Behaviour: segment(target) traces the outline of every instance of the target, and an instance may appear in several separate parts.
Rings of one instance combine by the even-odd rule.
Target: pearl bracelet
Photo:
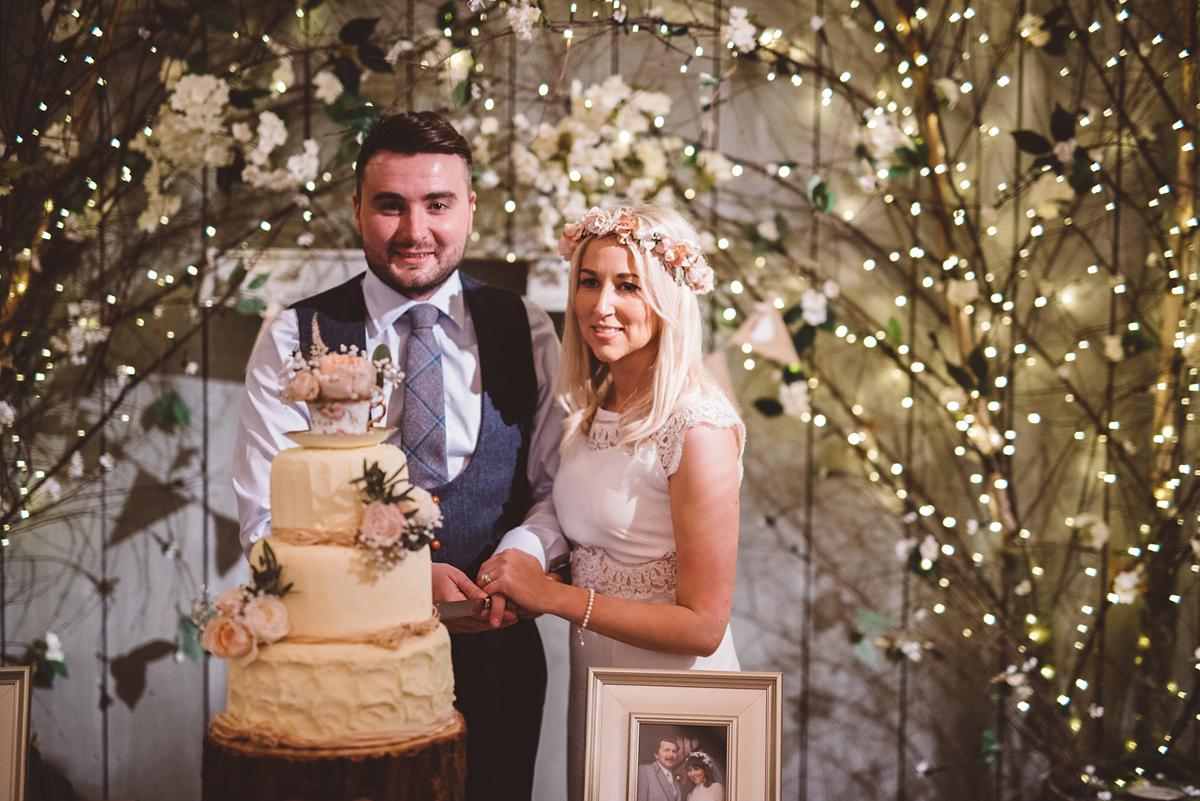
[[[580,645],[584,646],[583,630],[586,629],[589,622],[593,607],[595,592],[594,588],[589,588],[589,594],[587,607],[581,624],[578,631]]]

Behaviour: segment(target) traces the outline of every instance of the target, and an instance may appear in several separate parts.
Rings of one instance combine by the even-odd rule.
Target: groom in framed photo
[[[673,771],[678,759],[678,746],[674,739],[661,738],[659,742],[654,761],[639,766],[636,801],[680,801],[682,795],[676,782]]]

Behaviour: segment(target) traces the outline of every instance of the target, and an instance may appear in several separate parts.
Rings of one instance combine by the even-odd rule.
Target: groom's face
[[[666,769],[671,770],[674,766],[677,760],[678,748],[674,742],[665,740],[660,742],[659,748],[656,754],[656,761]]]
[[[371,157],[364,170],[362,185],[353,200],[356,232],[362,237],[364,251],[369,267],[386,285],[415,300],[424,300],[434,293],[458,267],[471,231],[475,196],[470,188],[468,167],[462,157],[444,154],[401,154],[381,150]]]

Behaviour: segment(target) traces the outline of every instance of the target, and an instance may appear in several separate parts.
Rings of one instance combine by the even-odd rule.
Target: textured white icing
[[[286,732],[296,737],[321,741],[332,741],[365,733],[420,728],[450,715],[454,698],[449,635],[443,626],[430,634],[407,638],[396,651],[369,645],[299,645],[283,642],[261,647],[257,658],[246,666],[229,661],[226,721],[233,727],[252,729],[264,728]]]
[[[270,487],[270,503],[273,527],[303,529],[321,532],[356,532],[361,522],[364,506],[360,488],[350,482],[364,474],[364,464],[376,463],[389,476],[402,469],[402,477],[407,478],[406,461],[402,451],[394,446],[382,444],[360,448],[344,449],[303,447],[285,449],[277,454],[272,464]]]
[[[423,621],[432,615],[431,562],[428,546],[407,554],[394,568],[382,574],[369,571],[359,548],[335,545],[298,546],[268,538],[255,544],[250,556],[251,564],[257,565],[263,542],[269,542],[281,568],[281,582],[293,587],[282,599],[288,611],[290,630],[287,636],[344,639],[367,634],[402,624]]]

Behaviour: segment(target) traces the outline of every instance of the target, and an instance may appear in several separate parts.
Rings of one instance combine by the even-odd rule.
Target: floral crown
[[[608,211],[594,206],[577,222],[566,224],[558,244],[558,249],[563,258],[569,260],[586,237],[614,235],[619,243],[628,247],[637,246],[649,257],[657,259],[673,276],[676,283],[700,295],[709,292],[714,288],[714,273],[702,254],[699,244],[693,241],[675,241],[637,215],[623,210]]]
[[[697,750],[689,753],[687,758],[695,758],[704,763],[710,774],[711,779],[717,769],[716,761],[706,752],[702,750]]]

